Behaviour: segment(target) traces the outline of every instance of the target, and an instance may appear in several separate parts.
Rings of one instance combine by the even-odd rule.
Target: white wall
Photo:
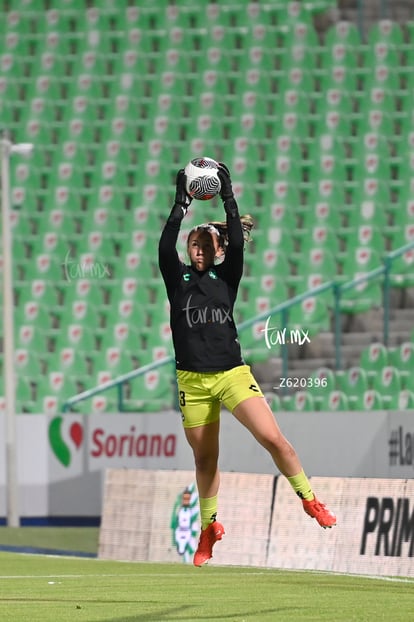
[[[331,529],[323,529],[303,511],[302,504],[284,477],[278,477],[276,482],[274,476],[222,472],[218,505],[218,520],[223,523],[225,531],[223,539],[215,545],[211,564],[219,565],[239,565],[293,569],[306,569],[376,575],[414,576],[414,506],[413,502],[414,484],[413,480],[370,478],[312,477],[311,481],[314,492],[337,515],[337,525]],[[189,471],[161,471],[110,469],[106,471],[103,512],[99,541],[99,558],[116,560],[179,562],[180,556],[175,528],[176,524],[171,521],[172,515],[178,516],[175,501],[185,488],[193,484],[193,473]],[[196,544],[189,540],[189,531],[184,523],[182,536],[190,545],[187,557],[181,556],[182,561],[191,563]],[[198,499],[194,506],[198,511]]]
[[[172,411],[168,413],[92,415],[83,417],[69,414],[58,420],[41,415],[18,415],[17,420],[17,443],[20,516],[98,516],[101,512],[103,477],[106,468],[193,470],[192,454],[184,438],[179,413]],[[412,478],[414,473],[414,419],[409,412],[379,412],[313,413],[278,413],[277,417],[283,431],[298,451],[306,471],[310,476],[393,478]],[[268,455],[239,423],[227,412],[222,412],[220,469],[227,472],[262,473],[273,474],[277,471]],[[0,516],[6,516],[5,487],[6,483],[5,434],[0,439]],[[50,440],[50,430],[54,430],[54,440]]]

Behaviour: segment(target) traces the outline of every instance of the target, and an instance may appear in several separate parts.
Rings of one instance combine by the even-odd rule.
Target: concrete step
[[[335,345],[335,337],[333,332],[327,332],[312,338],[310,343],[302,345],[290,345],[288,352],[288,377],[308,378],[318,367],[327,367],[334,370],[336,366]],[[341,368],[345,369],[358,364],[362,351],[374,342],[384,343],[382,310],[375,310],[360,318],[344,318],[349,324],[357,329],[349,332],[343,330],[341,336]],[[388,340],[388,348],[398,347],[402,343],[409,340],[414,328],[414,312],[412,308],[402,309],[396,308],[391,311],[390,318]],[[275,383],[284,374],[283,370],[282,359],[276,357],[265,363],[253,366],[253,372],[264,390],[272,389]]]

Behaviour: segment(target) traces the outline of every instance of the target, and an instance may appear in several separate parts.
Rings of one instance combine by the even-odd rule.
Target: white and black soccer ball
[[[221,189],[221,183],[218,174],[219,163],[209,157],[199,157],[193,159],[185,166],[186,184],[186,192],[194,199],[203,200],[207,200],[211,199],[219,193]]]

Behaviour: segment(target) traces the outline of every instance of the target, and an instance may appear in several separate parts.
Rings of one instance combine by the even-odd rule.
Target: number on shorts
[[[185,391],[180,391],[179,393],[180,397],[179,404],[180,402],[180,406],[185,406],[186,404]]]

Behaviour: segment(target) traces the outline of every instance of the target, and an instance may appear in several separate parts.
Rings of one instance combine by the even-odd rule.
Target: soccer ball
[[[193,158],[186,166],[184,170],[186,175],[186,188],[187,192],[192,198],[200,200],[207,200],[211,199],[219,193],[221,188],[221,183],[218,174],[218,162],[211,158],[207,157]]]

